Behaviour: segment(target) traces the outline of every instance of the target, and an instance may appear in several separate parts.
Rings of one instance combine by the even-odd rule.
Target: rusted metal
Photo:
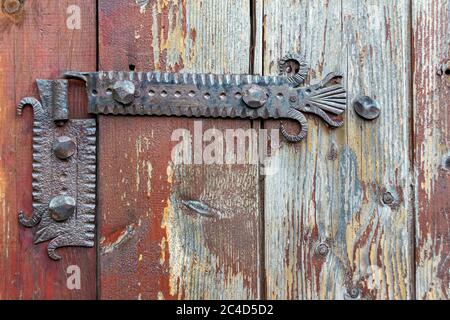
[[[17,108],[18,115],[22,114],[23,108],[27,105],[32,105],[34,114],[33,135],[33,211],[31,217],[27,218],[22,210],[19,214],[19,222],[26,227],[37,227],[34,237],[34,244],[50,240],[48,247],[48,255],[56,261],[61,257],[54,252],[57,248],[65,246],[79,246],[94,247],[96,180],[96,123],[95,119],[77,120],[66,120],[58,116],[56,120],[54,115],[68,114],[67,104],[63,105],[67,100],[67,80],[37,80],[41,101],[30,97],[22,99]],[[67,111],[59,112],[54,110],[58,108]],[[77,148],[74,141],[77,141]]]
[[[93,72],[89,73],[73,72],[66,73],[66,77],[81,79],[87,83],[89,112],[94,114],[149,115],[225,118],[275,119],[282,118],[297,120],[301,127],[300,134],[290,134],[281,123],[281,133],[289,142],[298,142],[306,137],[308,124],[304,113],[311,113],[321,117],[330,127],[340,127],[344,122],[330,118],[329,114],[342,114],[346,108],[346,92],[341,84],[342,76],[333,72],[317,84],[305,87],[297,86],[303,82],[307,72],[306,64],[294,55],[288,55],[280,61],[280,71],[286,76],[264,77],[253,75],[224,75],[179,73],[139,72]],[[33,214],[28,220],[22,211],[19,215],[19,222],[26,227],[38,226],[34,239],[35,243],[51,240],[48,248],[49,256],[57,261],[60,257],[53,251],[60,246],[85,246],[90,247],[94,246],[95,184],[95,120],[70,120],[67,95],[68,80],[37,80],[42,103],[33,98],[23,98],[18,107],[18,115],[22,112],[23,107],[28,104],[33,106],[35,115],[33,137]],[[197,201],[181,202],[188,208],[204,216],[219,215],[215,210]],[[328,248],[322,247],[320,251],[322,255]]]
[[[367,120],[373,120],[379,117],[380,113],[380,106],[378,102],[370,97],[366,96],[360,96],[355,99],[353,103],[354,108],[357,114],[361,117]]]
[[[269,94],[265,89],[257,85],[251,84],[253,85],[248,85],[244,87],[243,94],[243,99],[246,105],[251,108],[259,108],[266,104],[267,100],[268,100]]]
[[[300,55],[293,53],[288,53],[282,58],[278,61],[279,74],[288,78],[288,79],[294,86],[298,86],[304,83],[305,80],[308,73],[308,66],[304,60]]]
[[[329,252],[329,248],[328,244],[324,243],[320,243],[316,248],[316,253],[323,257],[327,256]]]
[[[440,76],[450,76],[450,61],[447,61],[447,62],[441,65],[438,69],[437,74]]]
[[[57,138],[53,146],[53,151],[56,156],[57,157],[62,160],[68,159],[69,158],[75,154],[76,150],[77,147],[75,141],[71,138],[66,136],[62,136]]]
[[[135,86],[132,81],[122,80],[118,80],[113,86],[112,91],[114,100],[120,103],[125,105],[129,104],[134,101],[135,97]],[[95,91],[92,93],[95,94]]]
[[[448,158],[447,156],[444,160],[444,167],[446,170],[450,170],[450,155]]]
[[[52,112],[53,120],[58,126],[62,126],[65,122],[69,120],[68,97],[68,81],[53,81],[51,89],[53,91],[53,95]]]
[[[330,72],[322,81],[314,85],[303,87],[298,86],[305,79],[305,63],[291,54],[280,60],[280,70],[285,76],[270,76],[248,75],[145,72],[69,72],[64,75],[68,78],[75,78],[86,82],[90,113],[97,114],[124,115],[142,115],[221,118],[278,119],[282,118],[296,120],[302,128],[298,134],[289,134],[281,123],[281,132],[289,142],[298,142],[307,136],[307,121],[304,113],[316,114],[331,127],[340,127],[343,123],[342,119],[333,119],[329,114],[340,115],[346,110],[346,92],[341,84],[342,75]]]
[[[76,206],[76,202],[74,198],[69,196],[62,195],[53,198],[50,202],[49,207],[49,211],[52,218],[56,221],[60,222],[65,221],[71,217],[75,211]]]
[[[391,192],[385,192],[384,194],[383,192],[382,199],[383,203],[387,205],[392,205],[395,201],[395,199]]]
[[[348,290],[347,291],[344,295],[344,299],[347,300],[357,300],[361,299],[361,291],[360,289],[356,287],[353,287]]]

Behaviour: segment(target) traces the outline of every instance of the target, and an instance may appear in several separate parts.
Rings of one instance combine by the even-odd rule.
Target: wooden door
[[[359,0],[325,1],[309,0],[283,1],[261,0],[70,0],[1,0],[0,27],[0,222],[0,299],[449,299],[450,289],[450,203],[447,189],[450,181],[450,152],[449,107],[450,73],[449,2],[445,0]],[[270,159],[279,170],[273,175],[264,174],[265,167],[258,163],[232,164],[178,164],[173,162],[174,130],[203,135],[209,128],[222,132],[228,129],[276,129],[279,121],[190,119],[166,117],[98,116],[97,244],[95,249],[77,248],[59,249],[63,259],[57,263],[48,259],[45,246],[33,246],[31,233],[17,224],[17,211],[31,212],[31,157],[32,115],[28,109],[20,120],[15,114],[15,106],[21,98],[36,92],[35,80],[41,78],[56,79],[66,70],[94,71],[102,70],[277,74],[277,60],[288,52],[300,52],[310,66],[307,82],[315,83],[332,71],[343,73],[349,101],[343,128],[332,130],[314,117],[308,117],[309,131],[306,141],[293,145],[280,140],[280,147]],[[381,106],[380,118],[370,122],[356,115],[351,102],[362,94],[376,100]],[[73,118],[89,118],[82,86],[72,81],[69,100]],[[68,288],[71,266],[77,266],[82,274],[79,288]],[[198,206],[212,208],[206,215]],[[206,149],[208,140],[197,147]]]

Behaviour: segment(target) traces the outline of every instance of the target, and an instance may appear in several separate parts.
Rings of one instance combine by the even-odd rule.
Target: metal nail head
[[[135,98],[136,89],[134,83],[130,81],[126,80],[120,80],[115,83],[113,87],[113,98],[118,102],[125,105],[129,104],[133,102]]]
[[[268,100],[269,95],[266,89],[263,88],[257,85],[252,84],[245,87],[244,88],[243,95],[243,99],[246,105],[252,108],[258,108],[263,106]]]
[[[75,154],[77,147],[75,141],[71,138],[66,136],[62,136],[57,138],[53,146],[53,151],[56,157],[57,157],[62,160],[68,159],[69,158]]]
[[[75,211],[76,203],[75,199],[69,196],[62,195],[56,197],[52,199],[49,205],[49,209],[51,217],[56,221],[60,222],[65,221],[71,217]]]
[[[370,97],[366,96],[361,96],[357,98],[353,101],[353,106],[357,114],[361,117],[367,120],[373,120],[379,117],[381,109],[379,103],[375,100]]]

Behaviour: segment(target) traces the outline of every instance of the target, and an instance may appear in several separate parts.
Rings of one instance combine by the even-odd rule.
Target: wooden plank
[[[168,299],[259,298],[259,235],[258,210],[259,202],[257,165],[178,165],[173,163],[171,153],[177,142],[170,142],[173,131],[180,128],[189,130],[188,136],[194,134],[194,121],[187,119],[144,117],[99,117],[100,148],[99,153],[100,178],[99,186],[100,228],[100,299]],[[131,66],[137,71],[147,70],[245,73],[249,70],[250,30],[249,2],[237,0],[195,1],[169,1],[99,0],[100,69],[127,69]],[[230,121],[202,120],[203,129],[250,128],[250,121]],[[186,202],[195,200],[214,208],[214,214],[206,216],[187,207]]]
[[[345,115],[345,127],[331,131],[320,120],[309,118],[310,129],[307,140],[298,145],[283,145],[274,161],[278,165],[279,173],[265,178],[265,241],[267,297],[275,299],[339,299],[356,297],[360,299],[404,299],[412,297],[411,250],[411,215],[409,118],[410,113],[408,12],[410,8],[408,1],[327,1],[305,0],[286,3],[260,0],[256,3],[261,14],[258,18],[259,24],[263,29],[260,42],[262,54],[262,66],[264,74],[276,74],[276,59],[289,50],[300,51],[311,66],[309,77],[311,82],[317,81],[331,71],[343,72],[350,102],[359,94],[368,95],[379,101],[382,107],[381,117],[371,123],[358,118],[350,106]],[[391,192],[396,200],[392,206],[385,205],[380,199],[385,191]],[[326,244],[330,250],[324,257],[317,252],[319,244]],[[279,126],[275,123],[266,123],[268,127]]]
[[[17,217],[19,209],[31,213],[32,112],[28,107],[21,118],[16,116],[15,106],[23,96],[37,96],[35,80],[39,78],[56,78],[67,69],[95,70],[96,58],[95,1],[74,0],[68,1],[38,0],[26,0],[22,9],[18,13],[11,15],[0,12],[0,174],[0,271],[0,299],[91,299],[96,297],[96,254],[94,249],[76,248],[59,249],[63,261],[55,262],[47,257],[46,244],[32,245],[32,231],[19,226]],[[81,86],[73,85],[70,94],[71,110],[74,117],[86,117],[86,104],[81,102]],[[81,290],[69,290],[66,285],[68,276],[67,269],[71,265],[80,266],[81,276]],[[69,30],[65,22],[69,16],[66,10],[71,4],[80,7],[81,29]]]
[[[414,106],[414,139],[415,149],[414,156],[416,172],[417,199],[418,207],[416,225],[416,299],[450,299],[450,238],[450,199],[449,195],[450,177],[450,75],[443,73],[438,75],[439,66],[448,63],[450,69],[450,2],[446,0],[429,1],[417,0],[413,2],[413,48],[414,76],[413,80]]]

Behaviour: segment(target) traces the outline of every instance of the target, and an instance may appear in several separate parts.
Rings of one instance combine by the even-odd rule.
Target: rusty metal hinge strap
[[[48,246],[48,255],[55,260],[59,260],[60,256],[54,251],[59,247],[70,246],[94,247],[95,233],[96,181],[96,119],[70,120],[67,105],[67,80],[37,80],[41,101],[29,97],[22,99],[17,108],[17,112],[20,116],[24,107],[29,104],[33,109],[34,118],[33,127],[33,171],[32,175],[33,201],[31,218],[27,218],[23,210],[19,214],[19,222],[26,227],[37,227],[34,237],[35,244],[51,240]]]
[[[307,67],[303,60],[294,55],[288,55],[279,61],[280,76],[181,73],[104,71],[96,72],[66,72],[65,77],[78,79],[86,82],[89,112],[95,114],[118,115],[140,115],[217,118],[276,119],[291,119],[297,121],[302,128],[297,135],[289,134],[281,123],[281,133],[289,142],[297,142],[305,138],[307,131],[306,113],[313,114],[321,118],[331,127],[340,127],[343,123],[342,119],[334,119],[332,115],[341,115],[346,109],[346,92],[341,83],[342,75],[335,73],[330,73],[321,81],[315,85],[300,87],[306,77]]]
[[[346,92],[341,83],[342,75],[330,72],[322,81],[310,86],[302,86],[308,71],[306,64],[298,55],[288,54],[279,61],[280,76],[234,75],[146,72],[67,72],[64,77],[79,79],[86,82],[89,113],[113,115],[143,115],[189,117],[265,119],[291,119],[300,123],[300,132],[291,135],[281,123],[280,127],[282,135],[290,142],[299,142],[307,136],[308,124],[305,114],[315,114],[332,127],[342,126],[342,119],[333,117],[343,114],[347,107]],[[54,250],[64,246],[76,246],[93,247],[95,234],[96,184],[96,119],[70,120],[67,95],[68,80],[37,80],[41,101],[30,97],[22,99],[17,108],[19,116],[26,105],[32,105],[34,113],[33,138],[33,210],[30,218],[23,212],[19,212],[19,222],[26,227],[37,227],[34,237],[34,243],[49,241],[48,254],[54,260],[61,259]]]

